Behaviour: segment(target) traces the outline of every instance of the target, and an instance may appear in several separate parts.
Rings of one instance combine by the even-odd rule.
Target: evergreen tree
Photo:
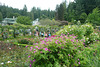
[[[1,11],[0,14],[0,22],[2,22],[3,18]]]
[[[22,11],[22,15],[25,16],[29,15],[27,13],[27,6],[25,4],[24,7]]]

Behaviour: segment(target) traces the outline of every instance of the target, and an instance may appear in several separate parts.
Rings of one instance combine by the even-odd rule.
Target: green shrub
[[[81,28],[84,28],[85,33],[84,36],[88,36],[95,31],[94,30],[94,29],[92,25],[88,23],[89,24],[82,25]]]
[[[33,41],[29,39],[26,38],[18,40],[18,43],[22,44],[26,44],[33,45]]]
[[[51,25],[49,26],[56,25],[60,25],[61,23],[53,19],[54,20],[46,19],[41,19],[39,22],[40,25]]]
[[[18,43],[23,44],[28,44],[30,42],[26,39],[22,39],[18,41]]]
[[[55,37],[57,36],[46,38],[39,43],[39,44],[34,46],[34,50],[32,46],[30,50],[31,50],[30,55],[28,60],[30,60],[31,64],[29,65],[32,65],[34,67],[55,67],[66,66],[70,67],[79,66],[80,64],[80,59],[79,61],[77,56],[81,53],[81,51],[85,50],[84,49],[83,42],[83,40],[79,41],[75,38],[77,37],[72,35],[71,36],[67,37],[69,36],[65,36]],[[83,61],[85,62],[83,58],[82,61]]]
[[[64,29],[62,29],[56,33],[56,35],[60,35],[63,34],[68,35],[66,34],[70,35],[75,34],[73,35],[77,36],[77,38],[78,40],[83,39],[85,40],[85,45],[87,45],[94,42],[99,39],[99,38],[98,34],[96,34],[94,33],[94,29],[92,25],[88,23],[87,24],[81,25],[80,26],[74,25],[70,26],[70,25],[64,27]]]

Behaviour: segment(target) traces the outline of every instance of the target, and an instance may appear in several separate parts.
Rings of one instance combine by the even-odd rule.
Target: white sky
[[[0,0],[0,1],[3,5],[5,2],[5,5],[9,5],[7,6],[20,9],[24,9],[23,8],[26,3],[26,5],[29,12],[33,6],[36,7],[38,7],[42,9],[42,10],[46,9],[55,10],[57,4],[59,4],[63,1],[65,0]],[[67,0],[67,2],[72,1],[74,0]]]

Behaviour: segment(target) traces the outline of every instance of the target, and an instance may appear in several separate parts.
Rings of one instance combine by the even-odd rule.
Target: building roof
[[[6,23],[16,23],[17,18],[6,18],[1,22]]]

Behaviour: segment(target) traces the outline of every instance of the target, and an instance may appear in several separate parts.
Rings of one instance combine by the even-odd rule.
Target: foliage
[[[17,19],[17,23],[20,23],[26,25],[32,25],[32,23],[30,22],[32,22],[30,18],[25,16],[19,16]]]
[[[85,64],[81,65],[83,67],[99,67],[100,63],[100,49],[99,51],[100,47],[100,42],[96,42],[98,43],[91,44],[88,48],[87,46],[84,51],[79,55],[81,55],[87,58],[86,59],[86,60],[90,60]]]
[[[56,16],[55,16],[57,20],[63,20],[67,17],[65,17],[66,11],[66,2],[62,2],[61,4],[56,6]]]
[[[49,26],[56,25],[60,25],[60,22],[57,21],[53,19],[54,20],[46,19],[42,19],[39,21],[40,25],[51,25]]]
[[[74,0],[74,1],[69,3],[69,4],[66,4],[66,1],[64,2],[67,6],[64,8],[64,4],[62,3],[59,5],[56,6],[56,12],[55,12],[55,16],[57,20],[67,20],[68,21],[71,22],[72,19],[77,20],[77,21],[80,20],[83,24],[86,19],[88,14],[91,13],[93,9],[95,9],[97,7],[100,8],[100,4],[99,3],[100,3],[100,1],[99,0],[87,0],[86,2],[85,0]],[[62,13],[62,12],[64,12]],[[63,4],[63,5],[62,4]],[[63,6],[63,7],[62,6]],[[65,10],[64,10],[65,9]],[[94,16],[93,17],[94,17]]]
[[[8,43],[0,42],[0,67],[8,67],[6,66],[11,67],[18,67],[16,66],[20,67],[23,66],[21,67],[26,67],[24,66],[28,67],[29,63],[24,60],[28,57],[27,55],[28,51],[25,47],[13,45],[10,43],[10,40],[5,41]]]
[[[98,34],[96,32],[91,24],[86,24],[82,25],[73,25],[63,26],[65,27],[56,33],[58,35],[54,35],[50,37],[46,38],[42,37],[44,38],[38,37],[34,37],[34,40],[30,35],[17,38],[9,39],[10,40],[5,40],[6,44],[0,41],[0,66],[3,67],[7,67],[5,66],[11,67],[15,67],[13,66],[20,67],[29,67],[27,66],[34,67],[90,67],[94,66],[99,67],[100,65],[100,43],[98,39],[99,37],[98,35],[99,33],[100,36],[99,30],[98,32]],[[8,29],[8,27],[11,31],[14,27],[17,31],[18,30],[22,28],[29,29],[35,29],[35,27],[38,27],[40,31],[41,28],[45,30],[49,28],[50,29],[61,28],[57,26],[39,26],[37,25],[32,27],[32,25],[30,28],[30,25],[16,24],[13,25],[7,26],[0,26],[1,29],[2,27],[1,32],[2,30],[4,31]],[[27,43],[28,41],[28,44],[24,44],[16,43],[17,45],[12,44],[19,41],[25,43],[25,42]],[[26,45],[26,48],[21,46],[25,46]]]
[[[30,55],[31,57],[29,58],[31,63],[33,63],[32,66],[39,66],[37,67],[43,66],[41,67],[46,66],[51,67],[55,66],[56,67],[65,66],[63,65],[68,66],[77,66],[81,65],[78,63],[80,62],[75,59],[78,59],[77,56],[80,50],[81,51],[84,47],[82,41],[79,41],[74,38],[77,36],[73,36],[74,35],[70,36],[59,36],[61,37],[54,36],[47,38],[46,38],[39,43],[38,42],[38,46],[37,44],[33,47],[31,47],[30,51],[31,49]],[[76,61],[78,62],[75,62]]]
[[[86,13],[82,13],[80,16],[80,18],[79,18],[81,23],[85,23],[85,22],[87,18],[87,14]]]
[[[28,12],[27,14],[27,6],[25,4],[22,11],[22,16],[27,16]]]
[[[3,19],[3,17],[1,11],[0,14],[0,23]]]
[[[55,66],[56,67],[65,66],[70,67],[79,66],[83,66],[87,67],[91,65],[89,64],[87,64],[91,62],[89,61],[91,60],[92,63],[93,60],[89,58],[92,58],[92,56],[94,60],[94,58],[96,59],[94,55],[96,55],[96,50],[98,49],[93,46],[95,46],[94,44],[88,47],[86,47],[82,44],[84,44],[84,40],[82,39],[83,40],[79,40],[75,39],[78,37],[74,35],[64,35],[64,34],[61,36],[57,36],[55,35],[48,38],[43,39],[40,43],[38,43],[34,44],[34,47],[29,47],[28,49],[30,50],[30,54],[28,55],[28,59],[30,63],[30,66],[36,67],[39,66],[37,67],[42,67],[46,66],[51,67]]]
[[[85,24],[83,25],[78,26],[76,25],[71,26],[69,25],[70,26],[65,26],[64,29],[61,30],[56,33],[58,35],[65,34],[65,35],[69,34],[72,35],[73,34],[77,36],[77,39],[85,39],[85,43],[84,41],[85,45],[87,45],[94,42],[95,41],[99,39],[99,37],[97,33],[94,33],[94,29],[92,25],[90,24]],[[92,35],[92,36],[91,37],[91,35]]]
[[[20,39],[18,42],[18,43],[23,44],[28,44],[29,42],[29,40],[27,39]]]
[[[89,22],[94,24],[95,25],[100,25],[100,10],[97,8],[95,8],[92,13],[89,14],[87,18],[87,22],[88,20]]]
[[[6,6],[7,5],[0,5],[0,12],[2,13],[3,17],[4,18],[9,17],[7,18],[12,18],[13,16],[17,17],[21,15],[22,16],[27,16],[31,18],[31,20],[34,20],[41,17],[43,15],[47,16],[49,19],[55,18],[54,17],[55,11],[49,10],[51,9],[46,10],[42,10],[39,8],[33,7],[29,13],[27,10],[27,5],[24,5],[23,9],[19,10],[21,9],[18,9]]]
[[[17,43],[18,42],[20,44],[25,44],[32,45],[36,43],[37,43],[41,42],[38,40],[42,40],[38,37],[34,37],[34,39],[32,38],[26,38],[18,39]]]

